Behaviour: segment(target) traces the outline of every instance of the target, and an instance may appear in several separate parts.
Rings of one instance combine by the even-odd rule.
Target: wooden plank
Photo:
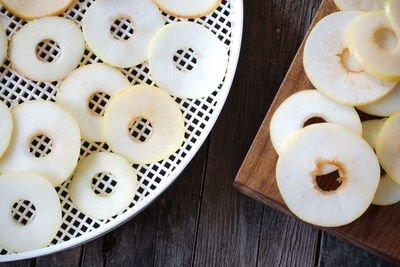
[[[316,255],[318,243],[318,230],[291,217],[284,215],[277,210],[265,207],[263,216],[262,229],[260,235],[260,244],[258,254],[258,266],[313,266],[316,260]]]
[[[302,89],[312,87],[305,74],[302,64],[302,54],[304,43],[303,42],[268,112],[239,172],[235,180],[234,185],[238,190],[272,207],[276,208],[290,215],[294,216],[286,207],[279,193],[275,180],[275,168],[277,156],[272,146],[269,135],[269,125],[270,119],[277,106],[285,100],[290,95]],[[327,231],[345,239],[375,254],[393,262],[400,263],[400,249],[400,233],[398,224],[400,220],[400,205],[381,208],[373,206],[359,219],[349,225],[337,228],[323,228]],[[324,0],[319,10],[316,15],[313,25],[321,18],[330,13],[337,10],[332,0]]]
[[[264,113],[274,97],[273,88],[277,88],[298,47],[312,16],[312,5],[299,1],[273,1],[253,0],[245,1],[244,30],[241,57],[234,84],[227,102],[221,115],[211,135],[209,152],[200,217],[199,230],[194,262],[194,266],[255,266],[260,258],[259,253],[273,253],[279,251],[280,255],[297,254],[292,259],[305,256],[297,253],[309,255],[310,262],[314,263],[315,253],[317,242],[317,230],[304,226],[278,213],[273,214],[265,213],[266,217],[262,218],[262,207],[258,204],[237,194],[231,190],[232,178],[239,167],[253,136],[261,121]],[[263,247],[268,245],[267,240],[260,240],[261,223],[264,223],[261,238],[267,237],[267,227],[272,227],[270,223],[274,221],[286,221],[287,228],[295,231],[290,235],[308,242],[297,242],[298,249],[288,252],[285,246],[276,246],[276,251]],[[287,244],[297,241],[278,230],[279,225],[275,225],[277,239],[286,238]],[[260,241],[263,245],[262,250],[258,251]],[[310,230],[304,232],[305,227]]]
[[[28,260],[16,261],[14,262],[0,263],[0,267],[34,267],[35,265],[35,259],[26,259]]]
[[[394,266],[386,262],[382,259],[376,257],[364,250],[356,247],[342,240],[338,239],[333,236],[326,233],[322,233],[321,247],[320,254],[317,266],[323,267],[326,266],[378,266],[385,267]]]
[[[81,259],[82,247],[78,247],[76,248],[67,250],[59,253],[37,258],[36,261],[35,267],[46,267],[50,266],[54,267],[59,266],[79,266],[81,261]]]
[[[126,224],[114,231],[84,246],[82,266],[157,266],[186,266],[190,264],[192,256],[193,246],[193,242],[196,233],[195,229],[198,215],[198,210],[202,177],[204,170],[207,148],[207,143],[204,143],[201,149],[175,183],[157,200],[143,212]]]

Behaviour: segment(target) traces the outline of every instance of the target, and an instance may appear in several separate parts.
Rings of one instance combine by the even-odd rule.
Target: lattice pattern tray
[[[195,100],[175,98],[181,109],[184,116],[186,129],[185,140],[181,148],[167,159],[154,164],[132,166],[137,170],[140,187],[133,201],[124,213],[107,220],[103,221],[88,217],[75,208],[68,195],[68,180],[57,188],[62,207],[63,222],[61,228],[49,247],[34,251],[19,253],[12,253],[0,248],[0,262],[39,256],[55,252],[81,244],[109,231],[134,216],[142,210],[171,184],[189,162],[204,141],[216,120],[222,108],[230,88],[236,67],[240,48],[242,25],[242,0],[223,0],[215,12],[205,17],[189,20],[203,25],[212,30],[229,49],[229,64],[224,81],[212,94],[207,97]],[[38,99],[54,101],[60,81],[52,82],[33,82],[15,72],[8,58],[0,68],[0,100],[6,103],[10,107],[29,100]],[[146,63],[131,68],[122,70],[132,84],[145,83],[154,85]],[[0,19],[4,26],[8,37],[12,36],[19,28],[27,22],[12,15],[4,7],[0,6]],[[35,210],[31,203],[22,201],[13,205],[12,214],[18,222],[25,223],[33,219]],[[62,15],[73,20],[79,24],[85,12],[95,0],[78,0],[73,6]],[[56,59],[60,51],[58,46],[54,42],[44,41],[38,45],[37,53],[39,57],[50,62]],[[51,143],[46,136],[38,136],[32,140],[30,151],[39,157],[51,151]],[[136,121],[131,127],[130,131],[133,136],[142,141],[146,139],[151,132],[151,124],[146,121]],[[94,190],[98,192],[109,192],[115,187],[115,182],[110,175],[102,174],[94,179]],[[180,68],[190,69],[197,59],[193,56],[191,48],[177,53],[173,58]],[[111,30],[115,38],[128,39],[134,31],[126,20],[116,21]],[[81,152],[81,159],[94,151],[110,151],[108,144],[82,141]],[[92,100],[90,104],[92,111],[100,114],[104,112],[103,108],[109,99],[103,95],[97,95]],[[81,66],[101,61],[87,48],[81,61]],[[163,13],[166,23],[183,20]]]

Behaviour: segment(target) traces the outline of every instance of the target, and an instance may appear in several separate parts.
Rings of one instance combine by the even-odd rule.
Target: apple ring
[[[13,128],[13,121],[11,113],[8,108],[4,103],[0,101],[0,159],[5,152],[10,142],[12,134]]]
[[[142,84],[130,87],[124,90],[113,98],[110,102],[105,112],[103,123],[103,132],[107,142],[114,152],[121,154],[131,162],[140,164],[144,164],[156,162],[166,158],[177,150],[183,142],[185,130],[183,116],[179,107],[171,97],[166,92],[156,87]],[[144,142],[137,141],[131,137],[128,131],[130,123],[139,118],[143,118],[149,121],[152,125],[152,132],[150,137]]]
[[[335,3],[337,7],[341,10],[355,10],[366,11],[379,10],[383,10],[384,8],[384,4],[385,0],[334,0]]]
[[[345,11],[330,14],[318,22],[311,32],[305,44],[303,60],[305,72],[313,85],[320,91],[328,97],[338,102],[350,105],[361,105],[370,103],[379,99],[386,95],[395,87],[396,83],[392,82],[383,82],[372,77],[361,68],[354,59],[349,52],[346,36],[347,29],[350,24],[363,13],[358,11]]]
[[[71,115],[59,106],[52,102],[40,100],[34,100],[18,105],[11,111],[14,118],[14,134],[8,149],[0,162],[0,172],[34,172],[44,176],[55,186],[59,185],[71,175],[77,163],[80,152],[80,147],[81,143],[79,127]],[[36,136],[47,136],[51,141],[51,150],[46,156],[37,157],[30,152],[30,145]]]
[[[270,134],[272,143],[278,154],[280,154],[291,138],[293,136],[304,127],[305,122],[311,118],[318,117],[323,119],[327,122],[339,124],[358,135],[361,136],[362,132],[362,128],[360,119],[356,111],[353,107],[347,106],[333,101],[325,97],[319,92],[316,90],[304,90],[292,95],[281,104],[272,116],[270,124]]]
[[[385,11],[388,18],[393,28],[397,33],[399,36],[400,34],[400,20],[399,16],[400,12],[400,2],[397,0],[386,0],[385,3]]]
[[[400,111],[400,84],[398,84],[392,91],[381,99],[375,102],[365,105],[361,106],[357,106],[357,110],[358,109],[368,114],[369,114],[382,117],[387,117],[399,111]]]
[[[400,145],[400,141],[399,137],[400,133],[400,111],[391,116],[387,119],[382,127],[379,132],[377,141],[376,146],[376,152],[382,167],[386,172],[396,183],[400,184],[400,156],[399,151]]]
[[[109,64],[117,67],[126,68],[134,66],[146,60],[149,44],[154,35],[164,24],[164,20],[156,5],[150,0],[121,0],[116,2],[105,0],[96,0],[86,12],[83,18],[82,23],[83,35],[88,45],[91,49],[100,59]],[[119,19],[129,19],[134,29],[133,36],[126,40],[119,40],[113,37],[110,31],[112,24]]]
[[[221,2],[221,0],[207,0],[191,1],[169,0],[154,0],[160,9],[166,13],[176,17],[191,18],[196,18],[201,17],[213,12],[217,8]]]
[[[350,25],[347,32],[349,48],[350,52],[361,66],[369,73],[380,80],[385,81],[395,82],[400,80],[400,40],[398,35],[394,32],[388,19],[384,11],[371,11],[373,12],[368,12],[356,18]]]
[[[3,64],[7,55],[8,45],[8,41],[4,28],[0,22],[0,65]]]
[[[178,22],[164,26],[157,34],[151,42],[149,54],[149,70],[155,81],[160,87],[175,96],[186,98],[195,98],[204,97],[208,95],[217,88],[222,81],[226,71],[228,60],[227,50],[223,43],[210,31],[206,28],[194,22]],[[184,51],[191,48],[193,52],[193,60],[196,60],[195,64],[191,70],[177,66],[173,59],[176,53],[180,50]]]
[[[312,125],[301,130],[292,139],[281,154],[278,160],[276,170],[276,179],[279,190],[285,202],[290,210],[301,219],[312,224],[325,227],[341,226],[352,222],[364,213],[371,203],[379,183],[380,171],[379,163],[373,150],[361,137],[336,124],[325,123]],[[335,191],[323,191],[316,182],[316,173],[318,165],[327,162],[336,165],[342,175],[341,184]]]
[[[101,115],[92,111],[89,107],[89,102],[93,96],[100,92],[105,94],[111,97],[116,94],[121,90],[130,86],[128,79],[118,70],[106,64],[97,63],[78,68],[69,75],[62,83],[57,91],[56,102],[62,106],[74,116],[80,127],[83,139],[94,141],[104,141],[102,134],[102,121],[103,119]]]
[[[1,0],[2,4],[13,14],[18,17],[26,20],[30,20],[48,16],[55,16],[60,14],[70,7],[74,2],[74,0],[16,0]]]
[[[109,218],[122,212],[127,208],[132,201],[138,188],[137,176],[135,171],[126,159],[114,153],[102,152],[96,152],[81,160],[77,168],[69,188],[69,193],[72,201],[81,211],[90,216],[101,220]],[[104,173],[111,174],[114,179],[117,183],[114,191],[108,194],[96,194],[92,187],[92,178],[100,173]]]
[[[400,201],[400,185],[395,182],[388,174],[383,174],[380,179],[378,188],[373,199],[372,204],[383,206],[390,205],[394,204]],[[375,150],[379,132],[385,121],[385,120],[381,119],[379,120],[370,120],[362,122],[363,130],[363,137],[369,144]]]
[[[53,186],[43,177],[37,174],[31,173],[5,173],[0,176],[0,247],[13,252],[22,252],[47,247],[57,233],[61,225],[62,217],[60,201],[57,193]],[[11,215],[11,211],[14,203],[21,200],[28,200],[34,205],[36,212],[35,216],[30,222],[25,225],[20,224],[15,221]]]
[[[41,19],[35,20],[28,23],[15,33],[11,39],[10,46],[10,60],[17,71],[21,74],[35,81],[52,81],[62,79],[78,66],[84,51],[84,41],[79,27],[71,20],[59,17],[46,17]],[[51,62],[43,61],[36,54],[37,45],[44,40],[51,40],[57,43],[61,51],[58,58]]]

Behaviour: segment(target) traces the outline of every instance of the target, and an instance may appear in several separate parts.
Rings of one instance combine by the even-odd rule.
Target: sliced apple
[[[313,85],[326,96],[338,102],[350,105],[360,105],[369,103],[378,100],[390,92],[396,84],[392,82],[383,82],[378,80],[367,73],[360,66],[354,59],[349,52],[346,35],[347,28],[355,19],[363,14],[363,12],[353,11],[347,11],[333,13],[320,20],[311,32],[305,44],[303,60],[305,72]]]
[[[108,106],[105,112],[103,122],[103,131],[106,142],[109,144],[113,151],[122,155],[132,162],[140,164],[144,164],[156,162],[166,158],[175,152],[182,144],[184,140],[185,129],[183,115],[177,103],[164,91],[156,87],[143,84],[129,87],[113,97]],[[137,118],[146,119],[152,126],[151,135],[143,141],[139,141],[133,138],[129,132],[130,123],[139,119]]]
[[[387,117],[399,111],[400,111],[400,84],[398,84],[390,93],[379,100],[375,102],[365,105],[361,106],[357,106],[357,110],[358,109],[368,114],[374,115],[376,116]]]
[[[11,252],[22,252],[46,247],[50,243],[57,233],[62,223],[62,214],[60,202],[58,195],[52,184],[43,177],[37,174],[24,172],[25,173],[4,173],[0,175],[0,194],[1,198],[0,205],[0,247],[4,248]],[[35,206],[36,213],[32,221],[24,225],[17,223],[11,215],[11,211],[14,204],[20,200],[26,200],[31,202]]]
[[[400,126],[400,111],[391,116],[387,119],[379,132],[376,148],[376,152],[382,167],[391,178],[396,182],[400,184]]]
[[[400,185],[395,182],[388,174],[383,174],[380,179],[377,191],[372,202],[373,204],[382,206],[391,205],[396,203],[400,201]],[[363,137],[370,145],[375,150],[379,132],[385,121],[385,120],[381,119],[379,120],[370,120],[362,122],[363,128]]]
[[[279,157],[276,169],[276,177],[279,190],[288,208],[301,219],[312,224],[325,227],[334,227],[348,224],[362,215],[371,203],[379,183],[380,170],[378,161],[374,152],[365,140],[341,126],[329,123],[311,125],[301,130],[293,137]],[[337,166],[341,175],[339,187],[333,191],[323,191],[316,182],[316,173],[319,163],[328,162]]]
[[[218,6],[221,2],[221,0],[203,0],[191,1],[169,0],[155,0],[158,7],[166,13],[172,15],[176,17],[191,18],[196,18],[204,16],[214,11]]]
[[[385,10],[391,24],[393,28],[397,33],[399,36],[400,34],[400,1],[396,0],[386,0],[385,3]]]
[[[400,80],[400,53],[399,38],[393,30],[389,20],[383,11],[373,11],[364,14],[356,18],[351,24],[347,33],[348,43],[350,52],[361,66],[370,74],[380,80],[392,82]]]
[[[14,134],[11,140],[9,147],[4,155],[0,160],[0,173],[7,172],[35,172],[47,178],[54,186],[58,186],[71,175],[77,164],[79,156],[81,143],[79,126],[70,114],[59,106],[52,102],[40,100],[36,100],[23,103],[17,106],[11,111],[14,119]],[[50,149],[46,149],[49,153],[42,156],[36,156],[30,149],[30,145],[34,139],[39,136],[47,136],[51,141]],[[45,142],[35,141],[35,144],[46,146]]]
[[[93,99],[99,92],[111,97],[120,91],[130,86],[128,79],[117,69],[102,63],[97,63],[84,66],[77,69],[70,74],[61,84],[57,91],[56,102],[72,114],[79,124],[82,134],[83,139],[94,141],[104,141],[102,134],[102,119],[101,112],[97,113],[89,108],[89,103],[94,103],[96,109],[103,111],[106,107],[106,103],[104,104],[102,98],[95,102]]]
[[[113,153],[103,152],[96,152],[81,160],[77,168],[69,187],[69,193],[72,201],[81,211],[90,216],[99,219],[107,219],[124,211],[132,201],[138,188],[137,176],[135,171],[127,160],[121,156]],[[106,173],[110,175],[116,183],[115,190],[107,194],[96,194],[92,187],[92,180],[98,173]]]
[[[150,43],[153,37],[156,33],[165,23],[163,17],[157,7],[152,0],[121,0],[117,2],[106,0],[96,0],[87,10],[82,20],[82,25],[83,35],[87,44],[90,48],[100,59],[109,64],[117,67],[124,68],[132,67],[146,60]],[[125,20],[129,20],[133,29],[133,35],[127,39],[116,39],[109,30],[116,20]],[[122,26],[120,31],[125,32]]]
[[[384,0],[334,0],[335,3],[340,10],[355,10],[366,11],[379,10],[383,10],[384,8]]]
[[[84,52],[85,44],[79,26],[72,20],[60,17],[47,17],[29,22],[16,32],[12,37],[10,44],[10,59],[15,69],[21,74],[35,81],[52,81],[62,79],[78,66]],[[38,44],[46,40],[51,40],[58,44],[60,49],[59,53],[59,57],[50,62],[42,60],[36,54]]]
[[[327,122],[336,123],[342,125],[361,137],[362,132],[362,128],[360,119],[355,109],[352,107],[335,102],[325,97],[318,90],[304,90],[292,95],[283,102],[277,109],[272,117],[270,125],[270,134],[272,143],[278,154],[280,154],[289,141],[291,137],[304,127],[304,125],[310,118],[321,118]],[[327,170],[333,170],[331,167]]]
[[[9,145],[11,139],[13,128],[13,121],[11,113],[8,108],[4,103],[0,101],[0,158],[2,157],[6,150]]]
[[[13,14],[18,17],[26,20],[30,20],[48,16],[55,16],[60,14],[70,7],[75,1],[73,0],[1,0],[2,4]]]
[[[0,22],[0,65],[4,62],[7,54],[8,48],[8,41],[4,28]]]

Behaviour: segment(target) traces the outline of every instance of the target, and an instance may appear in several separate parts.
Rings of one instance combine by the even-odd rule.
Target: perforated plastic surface
[[[205,17],[189,20],[203,25],[210,29],[229,49],[229,63],[226,76],[222,84],[209,96],[201,99],[174,99],[180,105],[185,121],[186,130],[184,143],[181,148],[167,159],[154,164],[144,165],[133,165],[138,174],[140,187],[132,203],[124,213],[107,220],[101,221],[87,216],[75,208],[68,196],[69,179],[57,188],[61,201],[63,221],[61,228],[49,247],[33,251],[21,253],[12,253],[0,248],[0,261],[7,261],[39,256],[55,252],[81,244],[97,237],[111,230],[140,212],[170,185],[189,162],[206,138],[221,110],[231,86],[238,59],[241,39],[242,23],[242,0],[223,0],[217,10]],[[39,99],[54,101],[59,81],[53,82],[33,82],[17,73],[12,68],[8,57],[6,61],[0,68],[0,101],[4,101],[10,108],[28,100]],[[132,84],[145,83],[154,85],[146,63],[131,68],[122,70]],[[23,25],[27,22],[16,17],[0,6],[0,17],[9,38]],[[79,23],[88,7],[95,1],[92,0],[79,0],[68,10],[62,15]],[[44,60],[56,60],[60,49],[55,43],[45,39],[38,47],[38,56]],[[11,215],[16,216],[18,221],[29,222],[35,211],[28,202],[20,201],[14,207]],[[174,59],[183,71],[194,64],[197,60],[190,49],[179,51]],[[151,128],[148,122],[138,121],[129,130],[133,137],[142,140],[151,135]],[[134,32],[126,21],[117,21],[111,28],[112,34],[123,39],[129,38]],[[51,141],[40,136],[32,141],[31,150],[36,156],[40,156],[51,148]],[[110,192],[115,185],[113,179],[109,179],[107,174],[94,179],[94,190],[100,192]],[[81,152],[82,158],[94,151],[109,151],[108,144],[82,141]],[[87,48],[81,61],[81,65],[102,62]],[[90,106],[94,112],[101,113],[103,104],[107,103],[108,99],[102,100],[101,94]],[[183,20],[163,13],[166,23]]]

